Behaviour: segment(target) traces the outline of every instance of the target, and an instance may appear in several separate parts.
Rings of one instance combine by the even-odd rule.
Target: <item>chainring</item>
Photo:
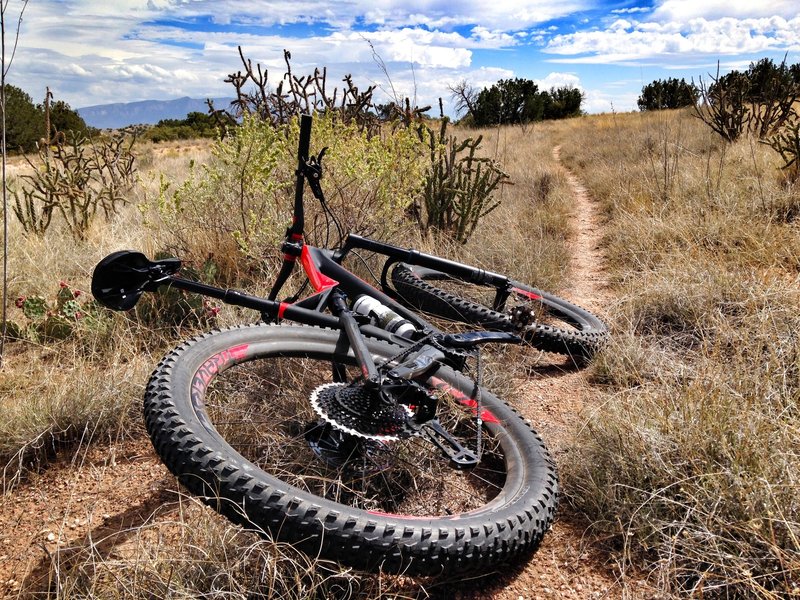
[[[312,391],[310,399],[312,407],[321,418],[336,428],[354,436],[379,441],[391,441],[406,438],[416,433],[408,422],[413,413],[406,405],[394,402],[388,403],[381,401],[378,390],[371,390],[362,385],[352,385],[341,383],[330,383],[321,385]]]

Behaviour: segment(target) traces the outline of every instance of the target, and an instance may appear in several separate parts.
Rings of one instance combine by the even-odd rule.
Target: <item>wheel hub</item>
[[[307,424],[304,434],[307,443],[316,456],[328,466],[335,469],[342,469],[363,474],[377,472],[385,468],[385,461],[380,460],[385,449],[385,445],[379,441],[357,437],[336,428],[326,421],[321,419]]]

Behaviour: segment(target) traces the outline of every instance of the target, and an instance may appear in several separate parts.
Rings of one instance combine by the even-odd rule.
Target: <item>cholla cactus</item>
[[[50,226],[54,214],[61,214],[75,240],[83,240],[92,220],[99,211],[107,218],[116,213],[120,205],[125,202],[125,194],[134,183],[135,171],[135,158],[132,152],[133,138],[118,135],[107,139],[91,140],[75,135],[68,144],[65,136],[57,134],[50,140],[43,140],[39,147],[37,164],[26,158],[34,173],[21,176],[23,187],[13,192],[15,200],[13,211],[26,232],[42,236]]]
[[[451,234],[459,243],[465,243],[474,231],[481,218],[496,208],[501,203],[492,196],[500,185],[507,183],[509,178],[493,160],[475,155],[482,141],[482,136],[461,141],[447,134],[447,118],[443,116],[438,134],[426,125],[419,125],[420,139],[429,145],[430,160],[423,193],[425,216],[418,214],[417,218],[423,231],[432,228]]]

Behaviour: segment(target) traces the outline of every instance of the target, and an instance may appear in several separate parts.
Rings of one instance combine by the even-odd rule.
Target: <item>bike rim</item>
[[[330,356],[286,354],[265,355],[250,348],[238,348],[205,361],[197,371],[192,383],[192,400],[204,423],[245,459],[269,476],[313,496],[374,514],[416,518],[450,518],[492,510],[506,502],[520,479],[518,455],[500,421],[490,410],[482,409],[482,460],[475,468],[463,471],[454,468],[431,443],[414,436],[405,439],[374,441],[347,435],[339,445],[340,430],[325,425],[311,407],[309,398],[314,390],[333,381]],[[429,385],[439,399],[440,421],[466,445],[475,449],[476,400],[446,379],[431,378]],[[346,368],[352,381],[356,370],[350,359]]]

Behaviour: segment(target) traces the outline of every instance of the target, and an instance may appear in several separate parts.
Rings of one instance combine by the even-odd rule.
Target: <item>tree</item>
[[[665,80],[656,80],[644,86],[637,103],[641,111],[668,109],[675,109],[695,105],[700,94],[698,88],[692,83],[687,83],[684,79],[670,78]]]
[[[513,79],[501,80],[489,88],[484,89],[478,94],[473,113],[475,126],[493,125],[498,123],[507,124],[525,123],[541,119],[544,107],[542,99],[538,96],[538,85],[531,80],[517,78]]]
[[[540,92],[536,83],[531,80],[517,78],[500,81],[488,88],[481,90],[475,101],[472,113],[474,126],[481,126],[503,124],[525,124],[546,119],[558,119],[580,115],[584,94],[579,89],[567,86]]]
[[[568,118],[581,115],[581,104],[585,97],[584,93],[580,90],[571,86],[565,86],[560,88],[551,88],[549,92],[543,92],[544,110],[543,115],[543,119],[557,119]]]
[[[17,150],[21,149],[26,152],[35,151],[37,142],[43,133],[43,113],[40,107],[34,105],[29,95],[19,88],[6,83],[5,89],[6,101],[6,143],[9,150]]]
[[[474,113],[477,100],[480,90],[469,84],[466,80],[462,80],[456,84],[448,87],[448,89],[451,93],[451,98],[454,103],[454,107],[457,114],[465,113],[470,114]]]
[[[51,136],[54,132],[71,133],[85,136],[90,134],[91,131],[81,116],[69,106],[69,104],[62,100],[58,100],[51,104],[50,109],[50,114]]]
[[[25,152],[36,152],[37,144],[46,134],[45,104],[34,104],[30,96],[22,90],[10,84],[6,84],[6,137],[8,150],[21,150]],[[59,100],[50,104],[50,131],[46,138],[52,141],[57,131],[66,134],[70,132],[81,135],[89,135],[91,130],[77,112],[70,108],[69,104],[64,101]]]

